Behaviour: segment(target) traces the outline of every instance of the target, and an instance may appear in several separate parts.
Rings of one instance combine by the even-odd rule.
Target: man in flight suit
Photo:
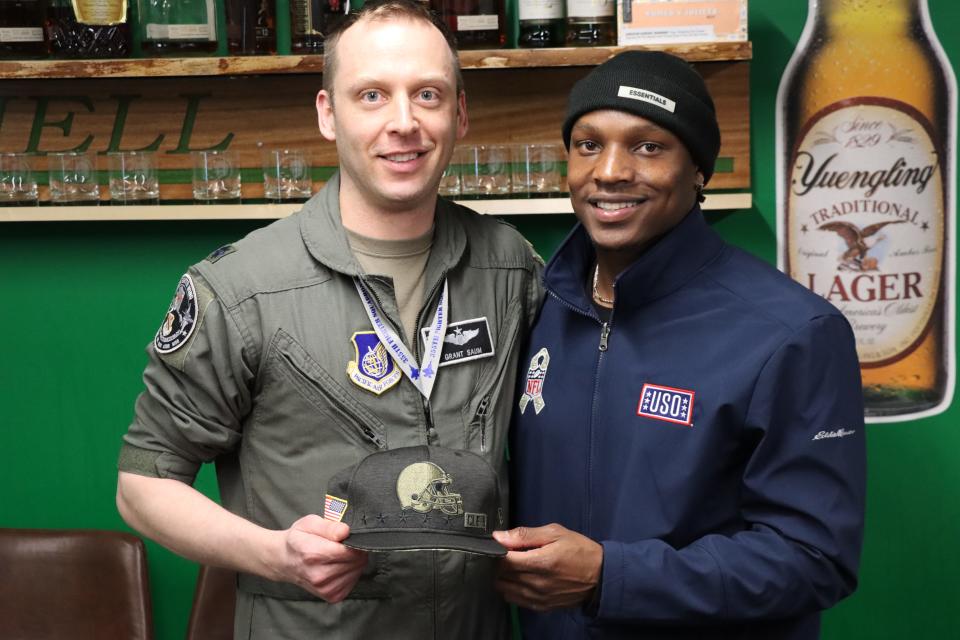
[[[472,451],[488,459],[504,481],[505,432],[513,399],[519,337],[527,331],[540,298],[540,263],[522,237],[510,227],[437,198],[438,182],[456,143],[467,131],[467,112],[457,56],[448,32],[429,12],[409,0],[367,3],[358,14],[351,14],[326,41],[324,86],[316,98],[320,132],[337,145],[341,171],[299,212],[214,252],[183,275],[165,320],[149,349],[144,388],[120,453],[117,503],[122,516],[134,528],[189,559],[239,571],[235,634],[244,638],[504,637],[510,631],[503,601],[493,588],[493,560],[454,552],[366,553],[343,546],[349,527],[324,517],[325,490],[332,475],[378,450],[418,445],[433,445]],[[201,463],[216,462],[222,507],[190,487]],[[446,337],[472,335],[468,343]]]

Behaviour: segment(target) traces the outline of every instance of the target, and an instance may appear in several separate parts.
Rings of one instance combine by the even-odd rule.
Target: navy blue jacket
[[[838,310],[770,266],[723,242],[696,207],[682,222],[642,254],[615,282],[615,306],[607,324],[601,321],[586,292],[595,257],[588,235],[578,224],[544,272],[548,294],[522,363],[529,363],[512,431],[515,525],[537,526],[556,522],[603,544],[600,598],[590,606],[542,614],[520,611],[526,640],[576,638],[810,639],[819,637],[819,612],[854,591],[861,547],[865,496],[865,440],[860,376],[852,330]]]

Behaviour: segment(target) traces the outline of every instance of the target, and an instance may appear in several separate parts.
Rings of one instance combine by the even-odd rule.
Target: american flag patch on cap
[[[348,506],[348,501],[338,497],[326,494],[324,508],[324,519],[339,522],[341,521]]]
[[[693,410],[695,393],[693,391],[645,383],[642,389],[636,415],[688,426],[692,426],[693,418]]]

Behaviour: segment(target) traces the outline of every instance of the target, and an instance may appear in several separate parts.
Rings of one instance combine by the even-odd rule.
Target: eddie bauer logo
[[[854,434],[857,430],[848,430],[841,428],[840,429],[829,431],[819,431],[812,439],[813,441],[825,439],[838,438],[846,437]]]

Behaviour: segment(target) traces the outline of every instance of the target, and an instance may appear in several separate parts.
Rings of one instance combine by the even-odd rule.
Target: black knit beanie
[[[690,64],[678,57],[659,51],[628,51],[615,56],[598,66],[574,85],[568,100],[567,113],[562,129],[564,143],[569,148],[572,127],[581,116],[594,110],[611,109],[623,111],[643,117],[670,131],[682,141],[690,153],[693,160],[708,182],[713,173],[715,161],[720,148],[720,133],[713,102],[703,80]]]

